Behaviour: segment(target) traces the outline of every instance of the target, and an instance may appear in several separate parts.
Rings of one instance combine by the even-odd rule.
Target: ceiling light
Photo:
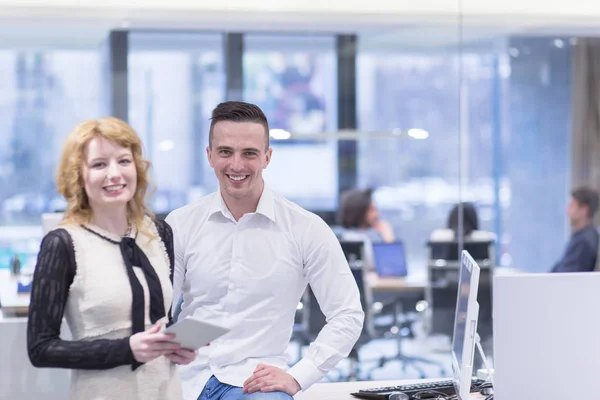
[[[271,129],[269,133],[271,138],[278,140],[285,140],[290,139],[291,135],[288,131],[281,129]]]
[[[408,136],[412,137],[412,138],[421,140],[426,139],[429,137],[429,133],[426,131],[422,129],[410,129],[408,132]]]

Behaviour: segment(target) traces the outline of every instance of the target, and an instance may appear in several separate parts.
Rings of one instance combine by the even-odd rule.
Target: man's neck
[[[221,195],[228,209],[231,213],[235,220],[238,221],[243,215],[256,212],[258,204],[264,190],[264,181],[262,181],[255,191],[250,193],[246,196],[242,198],[236,198],[229,196],[221,190]]]
[[[123,236],[127,232],[129,223],[128,221],[126,208],[124,206],[122,209],[114,210],[94,210],[91,223],[101,228],[102,229],[119,236]]]
[[[572,225],[572,233],[575,233],[591,225],[593,221],[589,220],[585,220],[580,222],[579,222]]]

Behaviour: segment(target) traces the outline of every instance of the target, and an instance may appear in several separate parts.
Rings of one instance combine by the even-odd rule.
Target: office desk
[[[62,400],[67,399],[70,379],[70,371],[66,369],[40,368],[34,368],[30,362],[27,350],[27,318],[10,318],[4,317],[0,314],[0,400],[36,400],[40,399],[49,400]],[[67,340],[72,339],[68,328],[65,323],[61,330],[61,336]]]
[[[421,292],[425,290],[427,282],[410,282],[403,278],[378,278],[378,277],[373,280],[371,287],[374,292],[395,292],[393,293],[402,292]]]
[[[17,293],[17,278],[12,276],[8,269],[0,269],[0,305],[2,313],[5,317],[14,316],[20,316],[27,315],[30,299],[29,293]]]
[[[299,394],[294,397],[295,400],[358,400],[349,393],[358,391],[359,389],[408,384],[412,384],[420,382],[431,381],[436,381],[441,379],[429,379],[427,380],[416,380],[394,381],[366,381],[354,382],[332,383],[319,383],[314,385],[305,392]],[[478,400],[483,399],[486,397],[479,394],[472,394],[472,400]]]
[[[427,280],[426,276],[420,277],[421,276],[413,277],[379,277],[375,272],[368,274],[368,281],[373,292],[401,293],[412,292],[423,292],[427,286]]]

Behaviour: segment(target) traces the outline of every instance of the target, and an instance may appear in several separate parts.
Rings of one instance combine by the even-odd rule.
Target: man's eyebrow
[[[258,148],[249,147],[241,149],[242,152],[260,152],[260,150]],[[228,146],[219,146],[218,145],[217,150],[225,150],[234,151],[234,149],[232,147]]]

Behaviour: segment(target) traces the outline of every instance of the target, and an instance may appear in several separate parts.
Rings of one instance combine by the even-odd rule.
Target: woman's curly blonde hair
[[[130,221],[135,224],[139,231],[147,234],[143,223],[144,215],[154,216],[150,209],[146,206],[145,201],[150,182],[148,176],[148,171],[151,165],[149,161],[143,158],[141,140],[134,130],[125,122],[117,118],[111,117],[89,120],[78,125],[68,136],[65,143],[57,172],[57,188],[67,201],[68,205],[62,224],[85,224],[91,221],[93,214],[84,186],[83,174],[84,150],[87,143],[92,139],[97,137],[106,139],[131,150],[137,173],[137,187],[134,195],[127,205],[127,214]]]

